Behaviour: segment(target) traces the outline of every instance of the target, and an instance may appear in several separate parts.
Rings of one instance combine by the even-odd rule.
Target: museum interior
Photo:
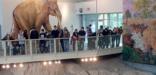
[[[0,60],[0,75],[155,75],[156,73],[156,35],[154,34],[156,31],[156,26],[155,28],[156,21],[155,17],[156,5],[153,0],[0,0]]]

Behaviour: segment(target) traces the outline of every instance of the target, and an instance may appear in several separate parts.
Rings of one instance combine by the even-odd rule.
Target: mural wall
[[[124,60],[137,63],[150,64],[156,65],[156,31],[156,3],[154,1],[156,0],[124,0],[124,33],[124,37],[123,42],[124,40],[123,55],[123,60]]]

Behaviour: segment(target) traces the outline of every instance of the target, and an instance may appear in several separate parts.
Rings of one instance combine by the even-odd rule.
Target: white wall
[[[2,10],[3,5],[2,4],[2,0],[0,0],[0,24],[2,24],[3,23],[2,18],[3,17]]]
[[[75,8],[75,6],[73,2],[69,2],[68,0],[68,2],[62,1],[58,3],[62,16],[62,25],[63,27],[67,27],[70,31],[72,30],[71,27],[73,24],[75,30],[76,27],[77,28],[79,28],[79,15],[75,14],[76,13]],[[58,22],[56,18],[51,16],[50,17],[50,21],[51,25],[57,25],[57,21]]]
[[[3,23],[3,17],[2,19],[3,15],[2,11],[3,5],[2,4],[2,0],[0,0],[0,25],[4,24]],[[1,34],[0,32],[0,36],[1,38]],[[1,27],[2,27],[2,26],[1,25]],[[1,30],[1,29],[0,28],[0,30]]]
[[[96,13],[105,13],[118,12],[122,12],[123,10],[123,0],[89,0],[87,1],[76,3],[76,10],[78,15],[80,13],[79,10],[81,7],[83,9],[83,13],[82,14],[94,13],[98,12]]]
[[[11,30],[13,23],[12,17],[12,13],[17,4],[18,4],[23,0],[0,0],[3,1],[3,11],[2,9],[3,13],[3,19],[2,32],[2,37],[6,35],[6,34],[11,32]]]
[[[83,13],[88,14],[92,13],[96,13],[96,0],[91,0],[89,1],[79,2],[75,4],[76,8],[76,11],[78,15],[80,13],[79,10],[81,7],[83,9]]]
[[[118,12],[123,12],[123,0],[97,0],[97,9],[98,13],[105,13]]]

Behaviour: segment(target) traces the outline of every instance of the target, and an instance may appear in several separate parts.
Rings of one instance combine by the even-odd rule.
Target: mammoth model
[[[14,39],[17,39],[18,34],[20,30],[23,31],[25,30],[30,31],[31,28],[34,27],[38,30],[36,31],[40,31],[41,27],[43,26],[46,30],[47,31],[51,31],[51,26],[49,20],[49,16],[52,15],[50,16],[55,16],[58,20],[58,25],[60,28],[62,17],[61,13],[58,7],[57,0],[25,0],[15,8],[13,12],[13,18],[14,22],[12,30],[11,35]]]

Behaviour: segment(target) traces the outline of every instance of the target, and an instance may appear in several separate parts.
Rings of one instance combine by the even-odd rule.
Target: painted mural
[[[123,37],[124,35],[123,44],[124,42],[123,53],[123,60],[124,60],[137,63],[150,64],[156,65],[156,4],[155,0],[124,0],[124,33]]]

